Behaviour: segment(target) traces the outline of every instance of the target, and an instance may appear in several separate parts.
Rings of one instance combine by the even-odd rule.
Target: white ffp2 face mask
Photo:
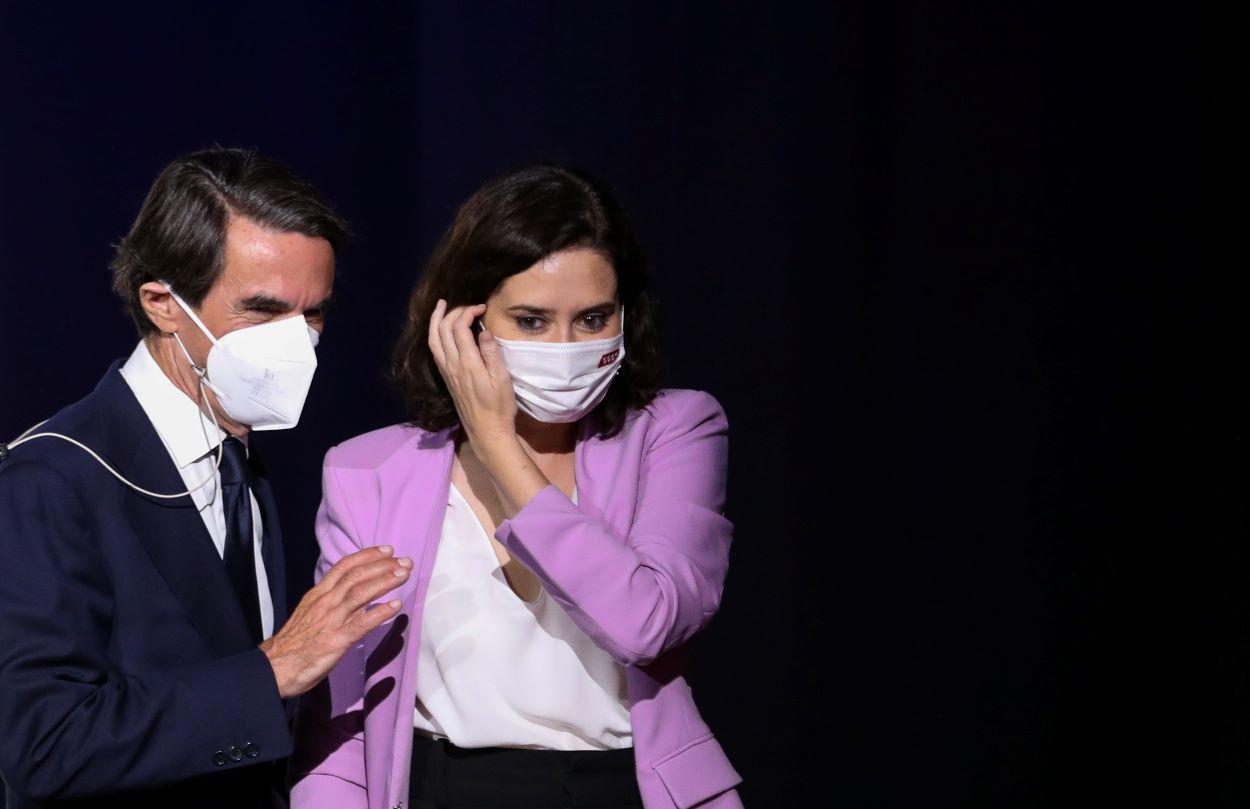
[[[622,310],[622,332],[613,337],[590,341],[561,343],[495,339],[501,350],[501,356],[510,373],[519,408],[538,421],[549,423],[566,423],[580,420],[597,406],[606,395],[613,378],[620,370],[624,355],[623,308]]]
[[[222,408],[230,418],[257,431],[289,429],[297,425],[317,364],[315,349],[320,336],[301,315],[238,329],[216,338],[168,283],[162,281],[177,303],[212,343],[204,369],[196,366],[176,332],[175,337],[188,360],[215,394]]]

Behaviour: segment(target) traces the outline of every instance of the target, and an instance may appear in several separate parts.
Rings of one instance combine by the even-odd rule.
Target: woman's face
[[[524,271],[508,278],[487,301],[487,309],[483,317],[486,327],[502,339],[553,342],[570,342],[602,339],[620,334],[621,326],[615,273],[610,262],[599,252],[584,248],[572,248],[546,257]]]

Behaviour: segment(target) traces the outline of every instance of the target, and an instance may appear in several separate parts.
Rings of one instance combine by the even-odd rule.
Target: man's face
[[[323,328],[325,309],[330,299],[335,268],[334,251],[325,239],[267,230],[243,218],[231,217],[228,227],[223,272],[196,311],[206,327],[219,339],[231,331],[303,314],[311,326],[319,331]],[[203,368],[211,342],[187,317],[187,329],[180,329],[179,334],[192,356]]]
[[[241,217],[232,217],[228,223],[223,272],[195,312],[217,339],[235,330],[301,315],[319,332],[324,328],[325,311],[330,299],[335,268],[334,250],[326,239],[269,230]],[[197,366],[206,367],[211,341],[182,310],[175,306],[167,309],[179,336]],[[230,422],[209,390],[208,396],[224,427]]]

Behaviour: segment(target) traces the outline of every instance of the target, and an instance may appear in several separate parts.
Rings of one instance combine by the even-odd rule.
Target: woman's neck
[[[520,411],[517,417],[516,423],[517,435],[524,445],[533,453],[542,455],[549,454],[570,454],[575,448],[579,423],[549,423],[541,422]]]

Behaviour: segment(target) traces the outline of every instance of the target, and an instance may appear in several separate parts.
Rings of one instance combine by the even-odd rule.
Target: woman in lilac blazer
[[[458,809],[463,806],[590,807],[669,809],[742,807],[735,787],[741,780],[693,702],[685,675],[685,643],[710,620],[720,603],[732,534],[724,509],[728,424],[719,403],[705,392],[659,388],[658,346],[643,259],[620,208],[607,191],[586,175],[556,166],[535,165],[497,177],[466,202],[421,274],[395,354],[394,374],[406,400],[411,422],[365,434],[331,449],[326,456],[317,532],[322,552],[318,580],[338,559],[368,546],[387,545],[412,562],[413,574],[397,591],[398,617],[366,637],[303,702],[292,772],[294,809]],[[577,736],[580,707],[545,693],[551,716],[517,711],[522,720],[501,745],[458,747],[456,732],[434,733],[440,719],[419,695],[476,664],[474,682],[493,692],[492,677],[525,679],[544,669],[518,654],[515,671],[492,672],[488,664],[460,663],[421,646],[445,600],[427,598],[441,546],[445,565],[451,565],[449,503],[453,491],[479,520],[499,561],[496,597],[545,593],[568,622],[567,644],[616,667],[626,734],[609,747]],[[553,727],[571,741],[554,746],[525,738],[525,722],[533,720],[536,740]],[[443,724],[473,716],[471,705],[443,705]]]

